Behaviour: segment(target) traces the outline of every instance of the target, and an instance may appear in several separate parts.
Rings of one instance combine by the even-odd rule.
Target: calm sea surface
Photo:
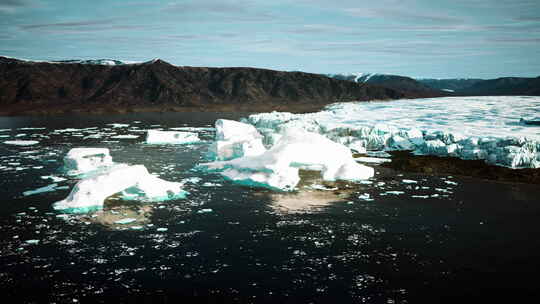
[[[196,164],[205,161],[205,153],[215,133],[210,129],[217,118],[239,119],[243,114],[219,113],[155,113],[107,116],[0,117],[0,288],[7,303],[90,303],[101,302],[176,303],[192,301],[223,303],[404,303],[515,302],[519,299],[539,299],[537,272],[540,267],[540,187],[534,185],[502,183],[445,175],[422,175],[395,171],[375,165],[376,175],[369,183],[341,185],[336,191],[332,185],[323,185],[316,174],[306,172],[299,191],[288,194],[233,185],[217,175],[193,170]],[[103,211],[86,214],[61,214],[51,209],[53,203],[66,197],[77,180],[63,175],[62,158],[73,147],[108,147],[115,162],[144,165],[165,180],[185,182],[188,199],[149,204],[126,203],[113,196],[107,200]],[[145,130],[193,127],[204,141],[195,145],[144,145]],[[28,146],[4,145],[7,140],[37,140],[39,144]],[[22,193],[55,183],[54,191],[29,195]],[[131,223],[119,224],[114,222],[128,218]]]

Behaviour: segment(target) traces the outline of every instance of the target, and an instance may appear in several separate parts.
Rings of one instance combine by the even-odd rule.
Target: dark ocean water
[[[29,146],[0,145],[0,288],[7,303],[94,303],[98,302],[161,303],[199,302],[224,303],[401,303],[518,302],[539,297],[537,271],[540,267],[540,188],[534,185],[502,183],[444,175],[419,175],[375,166],[377,174],[369,183],[340,185],[339,190],[316,190],[322,183],[316,175],[306,172],[299,191],[287,194],[233,185],[217,175],[192,170],[196,164],[205,160],[205,153],[213,137],[211,127],[217,118],[240,118],[243,114],[217,113],[155,113],[115,116],[0,117],[0,140],[38,140],[40,144]],[[103,211],[79,215],[54,213],[51,204],[66,197],[76,180],[71,178],[57,182],[59,190],[24,197],[23,192],[52,184],[53,180],[41,177],[52,175],[63,178],[62,158],[72,147],[108,147],[115,162],[145,165],[151,173],[157,173],[165,180],[186,182],[187,199],[142,205],[110,198]],[[144,145],[144,129],[195,127],[204,142],[196,145]],[[132,224],[114,224],[121,218],[135,218]],[[113,138],[125,134],[140,136],[136,138]]]

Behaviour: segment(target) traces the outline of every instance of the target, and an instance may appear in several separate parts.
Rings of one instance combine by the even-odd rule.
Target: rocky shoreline
[[[382,167],[390,168],[396,170],[418,173],[440,175],[455,175],[464,177],[475,178],[494,181],[515,183],[536,184],[540,184],[540,168],[534,169],[530,168],[518,169],[513,169],[505,167],[490,165],[481,160],[463,160],[456,157],[446,157],[419,155],[414,155],[407,151],[394,151],[388,153],[392,155],[392,161],[381,164]]]

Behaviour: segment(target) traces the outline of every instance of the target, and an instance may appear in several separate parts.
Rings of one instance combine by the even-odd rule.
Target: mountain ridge
[[[0,114],[7,115],[30,114],[44,114],[78,112],[94,112],[99,113],[141,111],[239,111],[282,110],[303,111],[313,111],[335,102],[395,99],[405,98],[428,97],[420,93],[416,94],[401,91],[377,85],[361,84],[329,78],[321,75],[302,72],[287,72],[245,67],[220,68],[204,67],[174,66],[160,59],[134,64],[107,65],[103,64],[88,64],[77,62],[40,62],[24,61],[0,56]]]
[[[450,96],[481,96],[504,95],[527,95],[540,96],[540,86],[539,77],[503,77],[492,79],[466,78],[452,78],[446,79],[424,78],[413,78],[405,76],[387,74],[369,73],[353,73],[349,74],[326,74],[333,78],[371,84],[376,84],[404,91],[413,92],[432,92],[446,94]]]

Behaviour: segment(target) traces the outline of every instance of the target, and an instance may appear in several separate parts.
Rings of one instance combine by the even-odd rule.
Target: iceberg
[[[70,175],[75,175],[87,173],[105,167],[113,165],[112,157],[110,156],[109,149],[105,148],[72,148],[64,158],[64,166]]]
[[[146,144],[186,144],[193,143],[201,141],[200,140],[197,133],[189,132],[171,131],[147,130]]]
[[[258,186],[286,191],[293,191],[300,180],[299,169],[321,171],[323,180],[328,181],[344,180],[357,181],[370,178],[375,174],[373,168],[359,164],[353,159],[350,149],[340,144],[334,142],[321,135],[314,133],[292,128],[285,131],[281,138],[273,147],[259,155],[247,156],[225,161],[218,161],[200,164],[202,168],[219,171],[226,178],[240,184]]]
[[[187,193],[181,189],[182,183],[168,182],[150,174],[143,165],[116,165],[108,170],[96,175],[82,179],[73,188],[68,197],[53,204],[53,209],[65,212],[85,212],[89,210],[102,208],[106,198],[117,193],[124,191],[131,191],[131,199],[150,201],[159,201],[167,199],[184,198]]]
[[[262,141],[263,136],[252,125],[230,120],[222,119],[218,119],[215,124],[216,130],[216,141],[210,146],[209,153],[210,158],[223,161],[246,156],[254,156],[262,154],[266,151]]]

